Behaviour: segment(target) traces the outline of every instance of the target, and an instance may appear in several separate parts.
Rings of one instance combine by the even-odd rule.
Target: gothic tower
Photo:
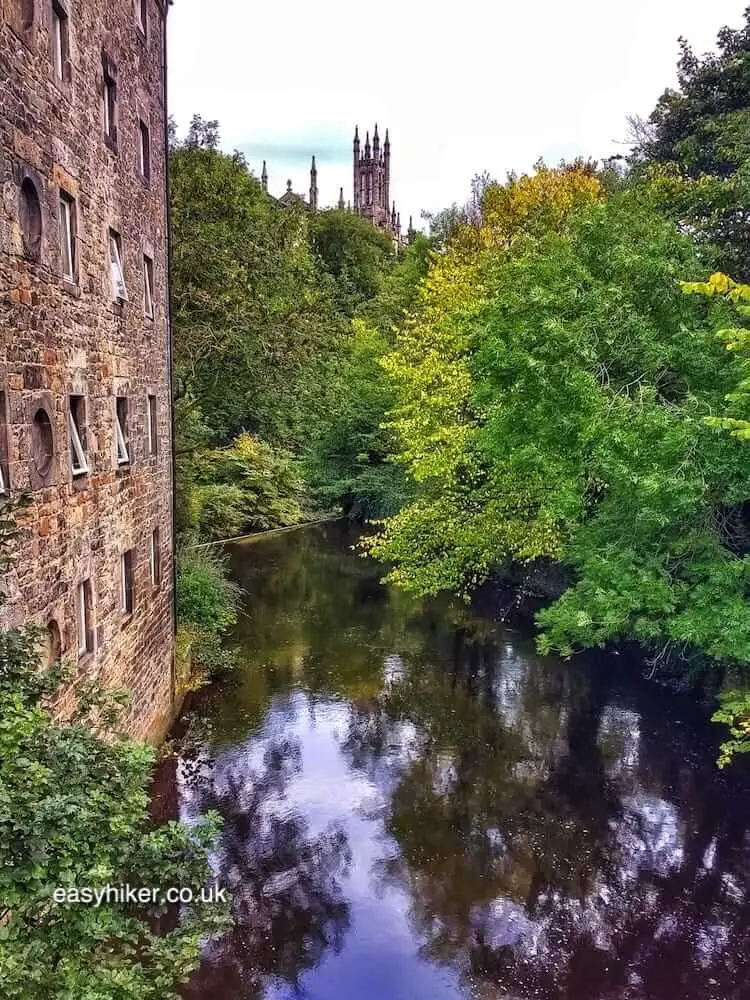
[[[355,128],[353,151],[354,212],[369,219],[377,226],[395,234],[395,221],[389,212],[390,180],[390,143],[388,131],[381,151],[378,127],[376,123],[371,147],[368,130],[365,142],[364,153],[360,156],[360,143],[358,127]]]

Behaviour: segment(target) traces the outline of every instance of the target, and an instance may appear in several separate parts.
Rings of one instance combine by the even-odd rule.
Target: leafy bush
[[[195,486],[190,496],[189,502],[192,508],[194,521],[202,538],[221,540],[235,537],[242,533],[247,524],[248,497],[242,487],[234,483],[214,482]]]
[[[195,485],[190,494],[191,522],[196,525],[202,537],[216,539],[226,538],[245,532],[260,531],[298,523],[306,519],[299,500],[303,493],[303,484],[291,454],[283,449],[274,450],[268,443],[244,432],[227,448],[206,451],[200,457]]]
[[[177,615],[180,628],[188,638],[194,667],[206,678],[231,669],[237,664],[233,650],[222,647],[222,639],[236,622],[241,589],[228,577],[227,557],[215,548],[183,546],[177,553]]]
[[[220,632],[226,630],[236,623],[240,588],[227,577],[227,557],[215,548],[183,546],[178,552],[177,595],[177,612],[180,623],[202,630]]]
[[[159,927],[167,908],[157,904],[123,905],[104,902],[99,906],[54,902],[54,889],[100,888],[106,886],[187,886],[199,891],[212,876],[206,856],[219,826],[216,815],[189,829],[176,821],[154,828],[148,812],[154,749],[118,735],[112,725],[120,698],[106,696],[93,684],[78,687],[78,710],[65,726],[55,723],[48,706],[65,671],[42,671],[39,661],[40,634],[34,629],[0,631],[0,996],[8,1000],[179,1000],[178,988],[198,965],[202,940],[228,923],[225,908],[197,902],[181,912],[179,921]],[[0,551],[8,539],[1,531]]]
[[[328,424],[322,429],[308,462],[308,475],[319,502],[328,509],[338,508],[352,518],[373,519],[395,514],[408,497],[403,468],[388,459],[395,446],[392,432],[384,426],[386,415],[396,400],[380,361],[388,348],[388,342],[382,334],[362,320],[354,319],[352,326],[352,335],[342,346],[340,358],[331,378],[331,388],[335,401]]]

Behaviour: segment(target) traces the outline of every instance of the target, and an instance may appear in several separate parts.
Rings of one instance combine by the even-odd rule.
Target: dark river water
[[[196,710],[212,727],[177,764],[175,781],[181,815],[187,821],[214,807],[226,820],[212,860],[220,880],[233,891],[234,931],[206,946],[203,965],[185,993],[189,1000],[497,1000],[731,1000],[750,997],[750,785],[745,767],[715,770],[718,733],[692,705],[633,677],[616,656],[569,663],[536,655],[531,638],[499,627],[453,600],[418,602],[380,584],[381,569],[351,553],[354,536],[337,524],[283,534],[230,550],[236,577],[247,593],[239,630],[241,670],[199,698]]]

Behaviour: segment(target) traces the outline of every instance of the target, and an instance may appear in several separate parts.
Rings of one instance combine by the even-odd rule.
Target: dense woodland
[[[560,582],[537,617],[539,647],[563,653],[612,644],[636,645],[650,674],[709,695],[724,691],[720,718],[732,726],[726,756],[750,748],[750,603],[749,245],[750,199],[750,10],[741,29],[722,29],[717,54],[699,58],[683,43],[678,89],[666,91],[648,120],[631,120],[632,155],[607,163],[579,160],[500,180],[478,174],[467,201],[428,215],[430,232],[396,257],[387,237],[350,213],[283,208],[267,197],[241,155],[221,152],[217,123],[195,119],[184,138],[173,134],[170,158],[179,548],[178,599],[182,636],[208,674],[232,664],[222,638],[237,616],[237,593],[210,541],[340,513],[376,525],[365,546],[397,585],[420,595],[449,590],[467,597],[504,574],[533,590],[553,567]],[[215,828],[151,827],[146,809],[153,754],[113,734],[115,707],[95,688],[83,692],[80,716],[61,728],[48,711],[56,680],[38,671],[38,635],[24,631],[1,633],[0,668],[0,994],[91,1000],[169,998],[197,963],[202,938],[227,916],[217,908],[197,908],[179,925],[158,907],[56,908],[49,905],[51,886],[128,882],[202,885],[208,874],[205,848]],[[13,529],[11,511],[0,520],[0,559]]]

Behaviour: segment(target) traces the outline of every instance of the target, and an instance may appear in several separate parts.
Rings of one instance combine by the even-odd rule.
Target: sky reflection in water
[[[750,995],[750,787],[738,770],[719,775],[714,768],[716,734],[674,698],[629,679],[616,659],[570,665],[536,655],[529,639],[501,630],[454,601],[416,602],[378,585],[380,570],[349,551],[353,539],[339,526],[325,526],[234,548],[232,563],[248,597],[239,631],[243,668],[230,682],[205,694],[197,709],[213,723],[213,736],[178,763],[180,811],[187,820],[212,807],[224,814],[225,828],[213,859],[221,879],[234,890],[235,931],[207,947],[202,967],[185,993],[188,1000],[458,1000],[743,1000]]]

